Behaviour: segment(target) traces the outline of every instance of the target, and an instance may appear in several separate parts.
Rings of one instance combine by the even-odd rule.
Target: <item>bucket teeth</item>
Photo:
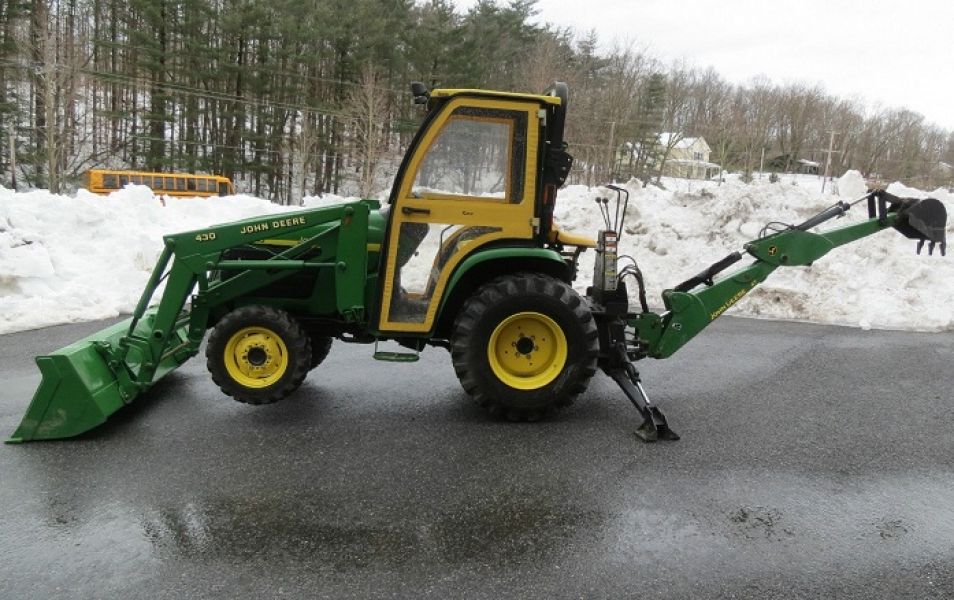
[[[938,244],[937,242],[931,241],[928,245],[928,252],[929,256],[933,256],[933,252],[937,244],[938,245],[941,256],[946,256],[946,243],[942,241]],[[918,242],[917,253],[919,256],[926,240],[922,239]]]

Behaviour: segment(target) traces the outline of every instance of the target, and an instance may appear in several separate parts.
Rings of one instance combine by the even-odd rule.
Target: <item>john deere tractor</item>
[[[556,83],[542,95],[459,89],[426,90],[422,84],[411,85],[414,99],[427,113],[399,168],[387,204],[365,200],[257,218],[166,236],[164,249],[132,318],[37,360],[43,379],[11,442],[72,437],[91,429],[148,390],[156,381],[198,353],[208,330],[206,360],[213,379],[225,394],[247,404],[271,404],[295,392],[310,371],[324,361],[334,341],[373,344],[396,341],[404,352],[374,351],[375,359],[413,362],[426,345],[446,348],[463,389],[491,413],[513,420],[535,420],[576,400],[599,368],[615,380],[643,417],[637,433],[643,440],[678,439],[644,391],[634,360],[669,357],[779,267],[808,266],[836,247],[889,228],[945,251],[946,210],[938,200],[901,199],[876,190],[851,203],[840,202],[801,224],[775,226],[744,247],[663,293],[664,312],[650,312],[640,271],[632,259],[616,255],[629,197],[625,190],[609,186],[616,203],[600,203],[606,227],[592,239],[560,230],[553,220],[554,206],[573,162],[563,135],[568,103],[567,85]],[[598,254],[592,284],[583,296],[573,289],[579,255],[586,250]],[[809,230],[867,201],[868,220],[818,233]],[[716,276],[745,258],[746,263],[725,276]],[[631,307],[628,286],[633,286],[638,307]],[[150,304],[164,283],[157,305]]]

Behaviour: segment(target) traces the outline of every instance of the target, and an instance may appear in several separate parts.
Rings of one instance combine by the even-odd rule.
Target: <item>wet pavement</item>
[[[490,421],[463,395],[444,350],[428,349],[417,364],[374,363],[370,347],[338,344],[295,396],[271,407],[245,407],[218,393],[197,357],[97,431],[79,440],[0,446],[0,598],[178,598],[182,597],[431,598],[951,598],[954,587],[954,335],[873,331],[723,318],[671,360],[640,363],[649,392],[663,408],[682,441],[649,446],[634,440],[635,411],[607,377],[598,374],[582,401],[556,418],[534,425]],[[17,425],[39,379],[31,356],[57,348],[105,325],[92,323],[0,336],[0,432],[7,436]]]

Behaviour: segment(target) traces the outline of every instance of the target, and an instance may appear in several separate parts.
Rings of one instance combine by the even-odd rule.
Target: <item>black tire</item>
[[[328,355],[332,346],[333,338],[328,336],[312,335],[310,339],[311,343],[311,354],[310,369],[313,369],[320,365]]]
[[[464,390],[493,415],[502,415],[511,420],[537,420],[550,411],[570,405],[585,389],[596,370],[598,353],[598,334],[595,322],[586,302],[567,283],[546,275],[522,273],[500,277],[479,288],[463,305],[456,319],[451,339],[451,355],[454,368]],[[514,329],[527,315],[539,315],[531,318],[551,328],[555,325],[565,338],[565,362],[558,358],[546,359],[560,354],[543,355],[542,365],[547,365],[546,374],[527,375],[544,379],[532,381],[501,366],[501,361],[495,366],[491,364],[491,355],[503,357],[509,351],[506,335],[515,338],[509,345],[513,347],[512,359],[523,358],[531,366],[535,351],[541,350],[532,342],[522,349],[518,345],[529,339]]]
[[[286,397],[299,387],[307,374],[312,360],[310,339],[299,323],[286,312],[269,306],[252,305],[239,308],[229,313],[217,323],[210,336],[206,352],[207,366],[213,380],[223,392],[240,402],[257,405],[274,403]],[[251,374],[241,372],[243,367],[248,368]]]

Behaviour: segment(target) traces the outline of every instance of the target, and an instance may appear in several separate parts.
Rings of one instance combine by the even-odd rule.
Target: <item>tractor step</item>
[[[376,351],[373,355],[374,360],[393,362],[417,362],[419,359],[419,353],[406,353],[386,351]]]
[[[376,340],[374,348],[373,359],[381,361],[410,363],[419,361],[420,351],[412,352],[402,352],[378,350],[378,346],[381,340]]]

